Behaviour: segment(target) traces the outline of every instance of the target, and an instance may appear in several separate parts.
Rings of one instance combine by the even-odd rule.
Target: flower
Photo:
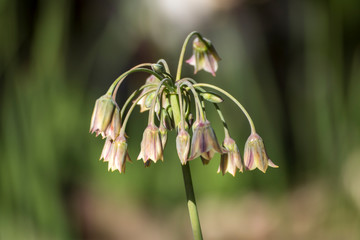
[[[189,160],[192,160],[200,156],[206,160],[209,160],[214,156],[215,152],[223,153],[222,152],[222,151],[217,140],[216,136],[214,131],[210,125],[210,122],[207,120],[204,121],[200,120],[196,120],[193,125],[193,135],[191,145],[191,151],[190,155]],[[204,161],[207,163],[209,162]]]
[[[108,137],[109,137],[113,140],[115,140],[118,136],[120,132],[121,124],[121,117],[120,110],[117,104],[115,103],[116,106],[113,113],[112,119],[105,132],[105,136]]]
[[[126,139],[124,135],[120,135],[115,139],[117,140],[113,141],[108,138],[104,146],[103,152],[101,156],[101,158],[103,158],[105,162],[108,162],[108,170],[114,171],[117,170],[121,173],[125,172],[125,164],[126,160],[130,162],[131,162],[131,160],[128,154],[127,150],[127,146]]]
[[[223,143],[223,147],[224,147],[226,151],[221,155],[220,165],[218,169],[218,173],[222,172],[222,176],[223,175],[228,171],[231,175],[235,176],[237,170],[238,168],[240,172],[243,172],[243,167],[239,150],[235,142],[231,137],[227,136],[226,136]]]
[[[155,162],[156,162],[160,159],[163,160],[163,148],[162,146],[160,133],[158,128],[152,123],[150,123],[145,130],[143,134],[143,138],[141,144],[141,151],[138,157],[138,160],[142,158],[145,164],[149,159]]]
[[[221,59],[218,55],[214,47],[210,41],[204,38],[203,37],[203,41],[198,38],[195,38],[193,42],[193,54],[191,58],[186,61],[189,64],[194,66],[194,73],[196,74],[199,70],[203,69],[208,72],[210,72],[214,77],[216,72],[218,67],[218,63]]]
[[[256,133],[252,133],[247,140],[245,145],[244,154],[244,164],[246,169],[249,170],[253,170],[257,168],[263,172],[265,173],[268,167],[269,166],[275,168],[279,167],[273,163],[268,157],[265,148],[262,138]]]
[[[153,97],[156,95],[150,93],[144,96],[138,101],[137,105],[140,105],[140,112],[144,112],[150,109],[150,107],[146,105],[146,100],[148,100],[148,102],[151,102]],[[160,80],[153,75],[150,75],[146,80],[145,84],[156,84],[160,83]],[[152,88],[150,87],[145,87],[142,91],[140,95],[146,92]]]
[[[105,142],[100,158],[101,159],[99,160],[104,159],[104,161],[108,161],[108,159],[106,158],[108,154],[110,149],[111,149],[111,144],[112,146],[113,140],[109,137],[108,137]]]
[[[176,146],[178,155],[182,165],[185,165],[188,159],[188,156],[190,148],[190,136],[188,132],[181,128],[176,138]]]
[[[97,137],[100,133],[105,139],[106,135],[105,132],[111,122],[116,104],[112,98],[111,95],[107,94],[105,95],[104,95],[98,99],[96,101],[91,120],[90,131],[92,133],[96,132]]]

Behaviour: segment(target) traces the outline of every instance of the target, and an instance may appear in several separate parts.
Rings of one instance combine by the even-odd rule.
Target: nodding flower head
[[[265,173],[268,167],[269,166],[275,168],[279,167],[276,165],[268,158],[262,138],[256,133],[252,133],[247,140],[245,145],[244,154],[244,164],[246,169],[249,170],[253,170],[257,168],[263,172]]]
[[[206,160],[210,160],[214,156],[215,152],[222,153],[222,151],[220,147],[216,136],[215,133],[208,120],[203,121],[201,120],[196,120],[193,125],[193,135],[191,145],[191,151],[190,155],[189,160],[192,160],[200,156]]]
[[[193,36],[192,48],[193,54],[186,62],[194,66],[195,75],[200,70],[206,71],[215,76],[220,58],[211,42],[207,39],[202,37],[200,33],[194,31],[188,35],[181,50],[179,62],[176,75],[171,75],[170,68],[165,60],[161,59],[155,63],[142,63],[128,70],[115,79],[109,88],[106,94],[97,99],[92,115],[90,126],[90,132],[99,135],[106,139],[100,158],[109,163],[109,171],[117,170],[121,173],[125,171],[125,162],[130,159],[127,152],[127,146],[125,130],[134,109],[140,104],[140,113],[149,110],[148,125],[143,133],[138,159],[142,159],[146,167],[163,159],[163,152],[169,136],[168,132],[177,129],[176,148],[181,164],[186,166],[188,161],[199,158],[204,165],[208,164],[217,151],[221,156],[218,173],[235,175],[237,171],[250,170],[257,168],[264,172],[267,170],[268,166],[277,167],[267,156],[262,139],[255,132],[255,126],[250,116],[240,102],[229,93],[214,84],[200,83],[195,79],[181,76],[185,53],[189,41]],[[252,133],[245,144],[244,158],[242,162],[238,147],[235,142],[229,135],[227,124],[219,106],[224,103],[223,94],[235,103],[245,115],[249,123]],[[116,96],[120,85],[127,79],[130,74],[139,72],[149,74],[144,84],[131,94],[120,108],[116,102]],[[222,146],[220,146],[214,130],[207,119],[207,106],[206,102],[214,105],[225,130],[225,138]]]
[[[218,169],[218,173],[222,172],[223,176],[226,172],[228,172],[235,177],[235,175],[238,169],[241,172],[243,172],[243,166],[241,160],[241,156],[238,148],[235,142],[231,137],[227,136],[226,136],[223,143],[223,146],[225,149],[224,153],[221,156],[220,165]]]
[[[125,164],[126,160],[130,162],[131,162],[131,160],[128,154],[127,149],[127,145],[125,136],[120,135],[113,141],[109,138],[106,140],[101,157],[106,162],[108,162],[108,170],[114,171],[117,170],[121,173],[125,173]]]
[[[161,159],[162,161],[163,159],[163,149],[161,141],[161,138],[159,130],[155,125],[151,123],[147,127],[144,131],[143,136],[143,138],[141,144],[141,150],[137,160],[142,159],[143,159],[144,163],[148,162],[150,160],[156,162]]]
[[[198,38],[195,38],[193,42],[193,54],[191,58],[186,61],[189,64],[194,66],[194,72],[195,74],[199,71],[203,69],[208,72],[210,72],[214,77],[217,70],[218,66],[218,61],[220,61],[221,60],[214,47],[210,41],[204,38],[203,37],[203,41]]]
[[[95,132],[97,137],[100,133],[105,139],[106,135],[105,131],[109,126],[113,117],[113,115],[116,104],[112,98],[110,94],[106,94],[96,100],[95,106],[93,112],[91,120],[90,130],[91,134]]]

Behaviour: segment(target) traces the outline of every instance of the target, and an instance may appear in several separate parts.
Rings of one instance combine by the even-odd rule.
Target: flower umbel
[[[226,172],[228,172],[235,177],[235,175],[238,169],[241,172],[243,172],[243,166],[241,160],[241,156],[238,148],[235,142],[231,137],[227,136],[226,136],[223,143],[223,146],[225,149],[224,153],[221,156],[220,165],[218,169],[218,173],[222,173],[223,176]]]
[[[268,167],[269,166],[275,168],[279,167],[276,165],[268,158],[262,138],[256,133],[252,133],[247,140],[245,145],[244,154],[244,163],[246,170],[253,170],[257,168],[263,172],[265,173]]]
[[[221,59],[217,53],[214,47],[210,41],[204,38],[201,41],[197,36],[193,42],[193,54],[189,60],[185,61],[189,64],[194,66],[194,72],[195,74],[199,71],[203,69],[208,72],[215,76],[215,72],[217,71],[218,67],[218,63]]]
[[[263,141],[256,133],[254,124],[249,114],[240,102],[229,93],[221,88],[211,84],[199,83],[194,79],[187,77],[181,77],[185,54],[188,44],[193,37],[193,54],[186,62],[194,66],[195,74],[202,69],[215,76],[220,58],[211,42],[195,30],[187,36],[181,49],[176,75],[172,75],[166,61],[162,58],[155,63],[142,63],[121,74],[111,85],[105,95],[96,100],[91,120],[90,129],[91,133],[101,134],[106,140],[100,158],[107,162],[109,171],[117,170],[121,173],[125,172],[125,161],[131,161],[127,149],[127,144],[125,131],[131,115],[136,106],[140,105],[140,113],[149,110],[148,125],[143,133],[138,160],[143,158],[144,166],[148,167],[159,160],[163,160],[163,153],[170,131],[176,129],[178,133],[176,139],[176,148],[181,164],[194,239],[202,239],[202,235],[191,178],[190,165],[189,161],[199,157],[203,164],[208,164],[217,151],[221,156],[218,173],[235,175],[237,171],[250,170],[257,168],[265,173],[268,167],[277,167],[267,156]],[[219,106],[224,102],[222,95],[227,96],[242,111],[250,125],[251,134],[246,143],[244,153],[244,166],[242,162],[239,150],[234,140],[230,137],[229,128]],[[120,85],[127,79],[128,75],[139,72],[148,75],[144,84],[134,91],[120,107],[116,104],[116,98]],[[217,139],[215,132],[207,118],[207,105],[214,105],[225,130],[225,138],[221,147]],[[192,127],[192,137],[188,132]],[[129,84],[133,86],[137,84]]]

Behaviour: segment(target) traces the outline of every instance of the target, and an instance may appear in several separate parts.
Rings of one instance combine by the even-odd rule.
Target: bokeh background
[[[98,161],[104,141],[88,134],[90,119],[95,100],[103,94],[117,76],[136,64],[143,62],[155,62],[160,58],[166,59],[174,73],[182,43],[188,33],[196,29],[212,41],[222,59],[216,78],[205,72],[200,72],[194,76],[192,67],[184,65],[183,75],[193,76],[197,81],[213,83],[227,90],[240,100],[253,117],[259,133],[265,141],[269,156],[281,168],[268,170],[266,174],[256,171],[239,174],[235,177],[215,174],[220,160],[218,155],[205,168],[199,160],[191,162],[194,185],[205,239],[360,239],[360,4],[358,0],[331,1],[319,0],[196,0],[120,0],[64,0],[60,1],[22,0],[0,0],[0,239],[191,239],[192,235],[185,200],[180,164],[175,152],[174,133],[170,134],[164,161],[145,169],[140,161],[135,161],[140,148],[142,132],[146,128],[147,114],[134,113],[127,131],[129,137],[129,150],[134,163],[127,165],[126,174],[108,173],[106,163]],[[233,136],[241,150],[250,132],[244,117],[228,100],[221,105]],[[120,89],[118,101],[123,102],[128,94],[143,83],[147,75],[135,74]],[[214,111],[210,110],[209,116],[221,142],[223,137],[220,124]],[[186,57],[190,57],[192,49],[188,48]]]

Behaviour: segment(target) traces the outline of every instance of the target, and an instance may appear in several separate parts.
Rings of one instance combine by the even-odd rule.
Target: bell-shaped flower
[[[213,129],[210,125],[210,123],[208,120],[202,121],[204,120],[196,120],[193,125],[193,135],[191,145],[191,151],[190,155],[189,160],[192,160],[200,156],[206,160],[210,160],[214,156],[215,152],[222,153],[222,151],[219,145],[217,138]]]
[[[121,127],[121,117],[120,110],[117,103],[113,113],[112,119],[105,132],[105,136],[108,137],[109,137],[113,140],[115,140],[119,135]]]
[[[112,98],[111,95],[107,94],[105,95],[104,95],[98,99],[96,101],[91,120],[90,131],[92,133],[96,132],[96,136],[97,136],[101,133],[104,139],[106,136],[105,132],[111,122],[116,104]]]
[[[221,156],[220,165],[218,169],[218,173],[222,173],[223,176],[228,171],[231,175],[235,176],[236,173],[239,168],[239,172],[243,172],[243,166],[241,160],[241,156],[238,148],[235,142],[230,136],[226,136],[223,143],[223,146],[225,149],[224,153]]]
[[[193,42],[193,54],[189,60],[185,61],[189,64],[194,66],[194,72],[195,74],[202,69],[203,69],[208,72],[210,72],[214,77],[216,72],[218,67],[218,63],[221,59],[218,55],[214,47],[211,42],[207,39],[203,38],[203,39],[208,44],[206,44],[198,38],[195,38]]]
[[[247,140],[245,145],[244,154],[244,163],[246,170],[253,170],[257,168],[263,172],[265,173],[268,167],[269,166],[275,168],[279,167],[276,165],[268,158],[262,138],[256,133],[252,133]]]
[[[189,151],[190,149],[190,137],[189,133],[182,128],[181,128],[178,133],[177,137],[176,138],[176,146],[178,155],[182,165],[184,165],[187,163]]]
[[[144,163],[148,162],[150,160],[156,162],[160,159],[163,160],[163,148],[162,146],[160,133],[158,128],[152,123],[150,123],[144,131],[143,136],[143,138],[141,144],[141,150],[137,160],[142,159],[143,159]]]
[[[121,173],[125,172],[125,164],[126,160],[130,162],[131,162],[131,160],[128,154],[127,149],[127,145],[125,136],[121,135],[120,135],[114,140],[116,141],[107,140],[104,146],[103,152],[101,158],[104,158],[104,161],[108,162],[108,170],[114,171],[117,170]],[[109,142],[111,143],[109,148]]]

